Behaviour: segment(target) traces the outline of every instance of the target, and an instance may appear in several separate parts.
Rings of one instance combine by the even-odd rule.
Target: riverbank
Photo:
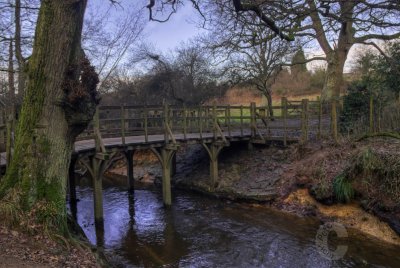
[[[44,232],[40,232],[36,234],[31,234],[15,229],[10,229],[10,227],[0,223],[0,268],[6,268],[33,267],[37,268],[56,267],[77,267],[100,268],[104,261],[99,259],[91,249],[89,244],[76,239],[72,240],[60,237],[52,237]]]
[[[234,200],[242,200],[260,203],[293,214],[316,217],[323,221],[335,221],[341,223],[347,227],[356,229],[386,242],[399,245],[400,223],[399,203],[396,198],[396,193],[390,197],[384,192],[365,187],[368,182],[371,186],[377,181],[360,179],[351,181],[354,196],[350,202],[339,202],[334,189],[335,180],[347,170],[351,169],[351,165],[368,151],[396,157],[400,151],[400,144],[397,140],[379,138],[371,140],[354,143],[345,142],[339,145],[335,145],[323,142],[305,146],[293,145],[287,148],[276,146],[247,148],[247,144],[236,145],[227,148],[221,153],[219,168],[219,181],[214,189],[209,178],[208,167],[208,158],[203,148],[194,146],[181,148],[177,155],[177,172],[172,180],[175,187],[194,190],[207,194]],[[149,169],[141,167],[138,171],[145,175],[140,177],[159,184],[160,176],[157,161],[151,163]],[[112,171],[112,173],[124,174],[124,169],[119,168]]]

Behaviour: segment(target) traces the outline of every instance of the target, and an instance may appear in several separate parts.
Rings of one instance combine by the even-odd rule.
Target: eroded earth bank
[[[353,228],[389,243],[400,245],[400,140],[388,138],[371,138],[358,142],[342,141],[339,145],[323,142],[304,145],[294,144],[286,148],[276,144],[249,147],[246,143],[233,145],[224,149],[219,158],[219,180],[214,186],[210,179],[208,157],[201,145],[182,146],[177,152],[176,171],[172,181],[173,187],[201,192],[205,194],[240,201],[251,202],[258,206],[267,206],[304,217],[316,217],[323,222],[338,222],[349,228]],[[141,182],[161,184],[161,168],[155,156],[149,151],[141,151],[134,156],[135,167],[134,171],[135,179]],[[115,180],[125,181],[126,169],[121,159],[108,173]]]

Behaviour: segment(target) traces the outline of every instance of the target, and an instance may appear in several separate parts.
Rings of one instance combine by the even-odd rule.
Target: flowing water
[[[163,208],[160,190],[154,189],[135,190],[132,195],[120,188],[112,187],[104,190],[104,230],[95,228],[93,215],[92,192],[90,188],[78,187],[77,192],[79,200],[77,208],[77,219],[92,244],[103,248],[112,259],[121,263],[121,267],[284,267],[400,267],[400,247],[392,246],[365,236],[357,232],[348,230],[348,238],[338,238],[331,234],[327,237],[331,251],[339,245],[346,247],[344,257],[334,261],[324,258],[316,245],[316,236],[320,223],[315,219],[292,216],[268,208],[246,204],[240,204],[175,190],[172,209]]]

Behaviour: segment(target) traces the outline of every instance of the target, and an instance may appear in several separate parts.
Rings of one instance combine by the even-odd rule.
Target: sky
[[[178,46],[183,42],[195,37],[205,31],[196,26],[193,20],[197,18],[195,11],[191,5],[186,5],[181,9],[177,13],[173,14],[169,21],[162,23],[157,22],[153,21],[149,21],[146,26],[145,30],[148,36],[147,40],[152,43],[153,43],[156,48],[164,52],[168,52]]]
[[[187,41],[206,31],[199,28],[195,21],[201,19],[197,11],[193,8],[191,4],[187,4],[181,7],[176,13],[172,15],[168,21],[162,23],[148,20],[149,12],[145,7],[149,0],[140,0],[136,2],[126,1],[121,1],[121,7],[116,7],[112,15],[118,17],[122,12],[130,9],[133,4],[143,9],[143,15],[146,25],[144,30],[145,38],[145,42],[150,43],[157,51],[166,54],[172,53],[172,51],[182,43]],[[350,52],[345,68],[345,72],[350,71],[355,53],[358,49],[353,48]],[[318,48],[313,49],[309,51],[305,50],[307,58],[314,56],[323,56],[322,50]],[[325,66],[325,61],[316,61],[306,64],[309,70]],[[109,4],[109,0],[96,0],[95,4],[102,3],[101,8],[106,8]]]

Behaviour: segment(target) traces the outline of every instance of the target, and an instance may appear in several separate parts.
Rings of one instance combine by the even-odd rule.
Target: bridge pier
[[[134,176],[133,171],[134,165],[133,160],[134,150],[128,150],[124,152],[125,158],[126,156],[127,170],[127,174],[129,191],[132,192],[134,192]]]
[[[209,156],[210,160],[210,176],[212,184],[212,188],[214,188],[217,186],[218,176],[218,158],[220,151],[221,153],[222,148],[228,145],[226,142],[222,141],[217,141],[207,145],[206,143],[202,143],[203,146],[206,150]]]
[[[88,170],[91,175],[92,179],[93,187],[93,195],[94,211],[95,223],[97,227],[103,225],[104,218],[103,215],[103,202],[102,181],[102,177],[108,158],[109,160],[109,155],[104,153],[97,153],[94,155],[89,157],[90,160],[89,163],[82,162]]]
[[[169,144],[164,147],[156,149],[157,148],[151,148],[151,149],[155,154],[159,160],[162,166],[162,185],[163,199],[164,205],[168,207],[171,206],[172,202],[171,187],[171,181],[172,165],[173,159],[175,155],[178,148],[179,147],[175,144]]]

